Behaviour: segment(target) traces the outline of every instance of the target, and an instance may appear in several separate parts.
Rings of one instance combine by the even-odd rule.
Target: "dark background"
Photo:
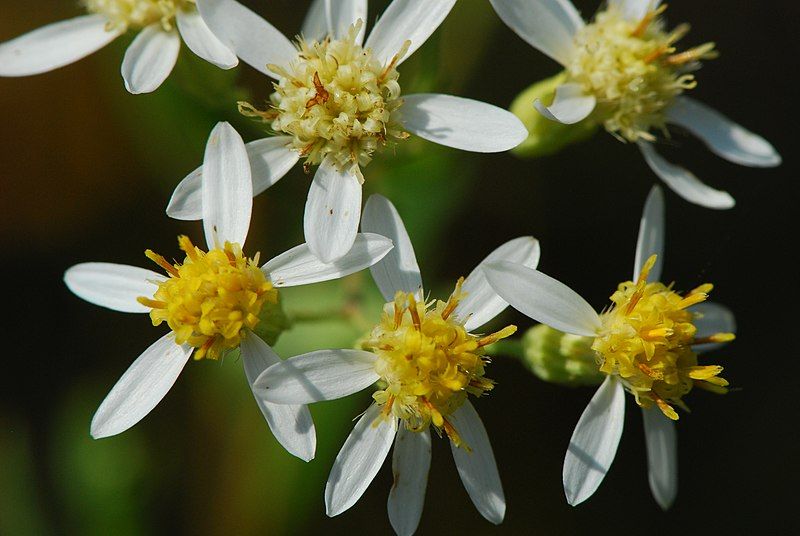
[[[0,534],[71,533],[311,534],[390,533],[385,504],[391,479],[388,463],[356,506],[333,520],[324,517],[323,488],[331,462],[367,399],[366,395],[314,409],[321,444],[317,459],[307,466],[279,450],[249,397],[238,363],[191,363],[169,395],[140,425],[118,437],[95,442],[88,437],[88,423],[99,402],[137,354],[161,334],[145,319],[102,310],[72,296],[60,280],[64,270],[79,261],[98,260],[147,266],[144,248],[174,255],[176,233],[200,236],[199,225],[168,220],[163,211],[174,184],[200,162],[206,135],[217,120],[233,119],[248,142],[259,134],[236,117],[232,102],[216,102],[211,77],[200,88],[178,75],[152,96],[128,96],[117,73],[126,42],[121,41],[74,65],[37,77],[0,80],[0,265],[3,269],[5,357],[0,380]],[[648,491],[642,424],[632,400],[616,462],[596,495],[576,509],[566,505],[561,487],[561,467],[567,441],[593,390],[564,388],[539,381],[512,359],[497,358],[489,373],[499,384],[490,397],[476,403],[492,440],[508,502],[506,522],[495,528],[476,513],[460,483],[445,441],[436,441],[420,534],[585,534],[708,534],[792,533],[797,530],[798,433],[797,266],[793,256],[797,241],[797,29],[800,13],[797,2],[708,0],[672,2],[667,14],[672,25],[689,20],[694,28],[685,45],[714,40],[723,55],[702,68],[694,95],[772,142],[785,158],[782,168],[762,170],[735,166],[713,156],[698,141],[678,134],[664,156],[689,168],[710,185],[730,191],[739,203],[733,211],[717,212],[690,205],[668,191],[666,276],[684,290],[708,281],[716,284],[711,298],[729,306],[738,316],[738,340],[714,355],[737,390],[722,398],[700,391],[689,396],[692,414],[682,414],[679,426],[680,493],[672,510],[662,514]],[[600,308],[618,282],[630,276],[639,217],[648,189],[657,181],[636,150],[602,133],[551,158],[528,162],[506,154],[480,156],[419,144],[398,157],[405,167],[392,172],[392,154],[381,157],[366,171],[368,191],[383,191],[395,200],[415,242],[427,287],[444,289],[503,241],[527,233],[542,241],[541,269],[567,283]],[[401,83],[415,75],[424,79],[426,65],[438,57],[435,89],[506,106],[526,85],[557,72],[557,66],[506,28],[483,0],[461,0],[440,32],[401,71]],[[249,243],[269,258],[301,240],[301,215],[309,180],[299,168],[256,201]],[[0,42],[51,22],[80,14],[71,1],[0,2]],[[308,2],[276,0],[248,3],[289,36],[298,31]],[[320,344],[344,344],[356,334],[330,323],[318,327]],[[268,94],[264,78],[243,65],[238,81],[260,98]],[[324,292],[336,304],[342,286],[336,284],[285,295],[312,303]],[[302,351],[303,331],[285,335],[284,355]],[[510,310],[503,319],[526,329],[531,322]],[[575,2],[586,17],[597,8],[593,1]],[[386,2],[370,2],[371,22]]]

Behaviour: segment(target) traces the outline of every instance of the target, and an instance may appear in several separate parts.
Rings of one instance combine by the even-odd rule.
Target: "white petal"
[[[223,69],[230,69],[238,65],[238,59],[233,51],[223,44],[210,30],[196,10],[189,10],[179,9],[176,15],[177,27],[184,41],[190,50],[201,58]]]
[[[572,435],[565,459],[563,470],[563,484],[568,503],[574,506],[586,500],[596,491],[609,469],[614,459],[623,430],[625,393],[621,383],[609,376],[599,388],[584,411]]]
[[[702,302],[690,308],[690,311],[695,314],[693,322],[697,329],[696,337],[700,338],[707,337],[717,333],[735,333],[737,329],[735,317],[732,311],[723,305],[712,302]],[[712,343],[693,346],[694,350],[700,353],[717,350],[725,345],[725,343]]]
[[[173,334],[169,333],[158,340],[139,356],[118,381],[101,404],[93,417],[91,425],[91,435],[96,439],[112,436],[123,432],[139,422],[143,418],[159,403],[173,385],[191,355],[193,348],[187,345],[180,346],[175,343]]]
[[[350,508],[361,496],[372,481],[385,460],[397,430],[397,419],[391,417],[387,419],[381,416],[379,406],[373,404],[359,420],[340,451],[332,467],[325,489],[326,512],[328,516],[335,516]]]
[[[335,38],[344,38],[351,27],[359,18],[363,23],[357,39],[357,43],[362,44],[365,33],[367,18],[367,0],[314,0],[303,24],[302,33],[306,39],[314,39],[320,41],[330,34]]]
[[[121,68],[121,73],[124,80],[126,89],[133,94],[149,93],[156,90],[170,74],[177,60],[180,47],[180,39],[176,30],[164,31],[159,22],[143,29],[136,37],[126,51]]]
[[[457,448],[451,440],[451,450],[461,480],[473,503],[481,515],[494,524],[500,524],[503,520],[506,507],[504,494],[496,463],[486,430],[477,412],[469,401],[466,401],[448,418],[465,445]]]
[[[770,143],[763,138],[737,124],[719,112],[699,102],[687,97],[677,98],[667,112],[667,120],[684,128],[705,142],[709,149],[719,156],[729,161],[740,165],[754,167],[773,167],[781,164],[781,157]]]
[[[106,263],[82,263],[69,268],[64,275],[64,280],[69,289],[79,297],[91,303],[117,311],[135,313],[146,313],[151,310],[137,301],[138,297],[153,297],[158,287],[156,283],[165,280],[164,276],[152,271],[134,266]]]
[[[584,27],[584,23],[578,12],[569,0],[491,0],[493,7],[503,21],[519,36],[535,48],[562,64],[566,65],[570,61],[574,48],[574,37],[577,31]]]
[[[304,405],[290,405],[276,404],[266,401],[253,391],[256,401],[276,439],[289,453],[305,461],[309,461],[315,457],[316,439],[315,429],[309,409]],[[243,366],[249,383],[252,390],[256,380],[267,368],[282,361],[277,355],[262,339],[252,332],[248,332],[246,337],[241,341],[241,351]]]
[[[669,509],[676,497],[678,488],[677,449],[677,440],[674,422],[667,418],[656,408],[642,409],[643,415],[648,464],[648,479],[651,491],[656,501],[663,510]]]
[[[657,259],[648,277],[648,282],[660,281],[663,265],[665,234],[664,198],[663,192],[659,186],[653,186],[646,201],[640,224],[635,255],[634,271],[632,281],[636,281],[640,274],[643,266],[650,256],[657,255]]]
[[[307,244],[302,244],[293,248],[274,258],[265,264],[262,269],[276,287],[291,287],[336,279],[357,272],[373,265],[378,262],[392,250],[392,241],[384,237],[370,233],[358,233],[352,248],[345,256],[332,263],[322,263],[310,250]]]
[[[253,196],[260,194],[286,175],[299,158],[298,153],[286,146],[292,139],[287,136],[277,136],[258,140],[245,144],[250,165],[253,184]],[[182,180],[175,190],[167,208],[167,213],[170,217],[181,220],[198,220],[202,218],[202,176],[203,166],[201,165]]]
[[[540,248],[538,240],[532,237],[519,237],[503,244],[487,256],[466,278],[462,288],[465,298],[460,301],[454,313],[456,317],[465,322],[465,329],[471,331],[490,321],[507,307],[508,303],[499,296],[489,284],[483,272],[483,265],[498,261],[507,261],[517,263],[530,268],[537,268],[540,256]]]
[[[15,77],[44,73],[75,62],[98,50],[120,35],[120,30],[106,30],[107,19],[100,15],[88,15],[54,23],[37,29],[18,37],[0,44],[0,76]]]
[[[244,142],[236,130],[228,122],[220,122],[215,126],[210,135],[206,146],[203,169],[202,189],[203,223],[208,248],[222,247],[227,242],[236,243],[243,247],[249,228],[252,205],[253,189],[250,164]]]
[[[303,404],[320,401],[337,399],[360,391],[376,382],[379,378],[374,369],[376,356],[369,352],[358,350],[343,349],[339,350],[321,350],[296,356],[271,366],[254,382],[254,393],[270,402],[285,404]]]
[[[409,431],[405,426],[400,426],[396,435],[393,454],[393,483],[389,496],[387,504],[389,518],[395,533],[399,536],[412,536],[417,529],[423,509],[431,458],[431,437],[428,428],[420,432]]]
[[[395,248],[380,262],[371,266],[370,270],[373,278],[384,297],[388,301],[393,301],[397,291],[412,292],[422,291],[423,286],[419,268],[411,242],[402,220],[393,204],[383,196],[374,193],[367,201],[364,207],[361,225],[362,231],[376,233],[391,239]]]
[[[704,184],[693,174],[684,168],[671,164],[658,154],[655,149],[650,143],[640,142],[639,146],[646,161],[651,168],[672,190],[687,201],[707,208],[718,209],[729,209],[735,205],[735,201],[727,192],[714,189]]]
[[[197,7],[203,19],[216,37],[246,63],[268,76],[274,76],[266,66],[270,64],[286,66],[297,57],[297,50],[283,34],[258,15],[235,0],[197,0]]]
[[[581,121],[590,115],[595,108],[596,104],[596,100],[594,96],[584,94],[581,84],[570,83],[564,84],[556,88],[554,102],[549,106],[545,106],[539,99],[535,99],[534,106],[545,118],[564,124],[574,124]]]
[[[584,299],[564,284],[538,271],[519,264],[507,262],[492,262],[483,267],[484,273],[489,283],[499,295],[513,307],[535,320],[559,330],[576,335],[594,337],[601,324],[598,315]]]
[[[330,263],[339,259],[347,253],[353,245],[357,232],[361,209],[362,186],[352,170],[339,171],[327,158],[319,167],[312,182],[305,207],[304,222],[304,231],[306,240],[311,251],[325,263]]]
[[[660,0],[609,0],[609,5],[612,5],[618,8],[622,13],[625,18],[631,21],[640,21],[648,12],[656,9],[662,1]]]
[[[366,47],[372,49],[376,57],[386,62],[390,61],[400,50],[408,39],[412,43],[405,54],[397,63],[401,63],[420,47],[440,25],[455,4],[455,0],[394,0],[387,8],[377,22],[366,41]]]
[[[405,97],[402,118],[405,127],[411,132],[427,140],[447,146],[472,152],[489,153],[505,151],[514,148],[527,138],[529,132],[515,115],[501,108],[479,101],[441,94],[413,94]]]

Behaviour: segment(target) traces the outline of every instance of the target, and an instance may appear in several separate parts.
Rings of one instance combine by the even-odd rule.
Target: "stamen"
[[[154,262],[167,272],[174,277],[180,277],[177,269],[172,265],[162,256],[156,253],[149,249],[145,250],[145,256]]]

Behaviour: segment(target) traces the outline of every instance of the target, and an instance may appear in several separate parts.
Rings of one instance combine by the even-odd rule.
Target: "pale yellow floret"
[[[158,289],[152,298],[140,297],[139,302],[152,309],[150,314],[153,325],[160,325],[165,320],[174,333],[177,344],[188,344],[197,349],[194,354],[195,359],[219,359],[225,351],[238,347],[247,330],[253,330],[259,322],[259,314],[266,303],[276,304],[278,300],[278,292],[268,280],[258,266],[259,254],[252,259],[245,258],[239,245],[228,243],[221,249],[214,249],[206,253],[192,244],[188,237],[182,235],[179,239],[180,248],[187,254],[183,264],[171,264],[163,257],[148,249],[145,255],[164,269],[170,277],[157,285]]]
[[[174,26],[174,20],[179,9],[194,9],[195,0],[81,0],[88,12],[104,15],[109,20],[107,28],[124,31],[131,29],[140,29],[155,23],[160,23],[165,31],[171,30]]]
[[[406,54],[410,41],[386,64],[374,57],[370,49],[364,49],[355,41],[363,22],[359,21],[350,28],[346,37],[339,39],[326,38],[320,42],[297,39],[298,57],[287,66],[269,65],[269,69],[279,76],[267,109],[262,111],[247,103],[239,103],[240,112],[248,116],[262,118],[275,133],[292,136],[290,147],[304,157],[306,170],[329,157],[339,169],[353,169],[360,176],[360,167],[369,163],[374,155],[392,143],[408,137],[400,122],[398,111],[402,103],[396,63]]]
[[[652,130],[666,131],[665,111],[677,96],[697,85],[692,71],[698,69],[700,61],[717,57],[712,42],[678,53],[674,44],[688,32],[688,25],[681,25],[671,32],[666,31],[660,16],[666,8],[665,4],[649,13],[639,22],[627,20],[618,9],[611,5],[604,11],[600,12],[592,23],[588,24],[576,34],[575,51],[567,67],[568,82],[581,84],[585,93],[593,95],[597,100],[597,107],[593,116],[611,133],[623,141],[635,142],[641,139],[651,141],[655,139]]]
[[[470,447],[462,443],[457,431],[447,418],[466,400],[468,394],[480,396],[494,387],[494,382],[484,377],[487,358],[484,347],[516,332],[516,326],[509,326],[493,334],[481,337],[468,333],[464,326],[451,315],[462,296],[461,289],[462,277],[448,301],[434,301],[428,304],[418,300],[415,294],[398,292],[394,301],[385,304],[381,320],[361,346],[377,354],[375,369],[380,378],[380,390],[372,395],[376,403],[382,406],[384,415],[402,419],[409,430],[420,432],[432,425],[440,435],[443,431],[457,446]]]

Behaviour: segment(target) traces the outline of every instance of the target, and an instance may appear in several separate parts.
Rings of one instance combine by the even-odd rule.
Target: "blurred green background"
[[[75,65],[35,77],[0,80],[0,252],[5,292],[3,332],[9,343],[0,380],[0,534],[316,534],[390,534],[385,504],[392,479],[388,463],[355,507],[333,520],[324,516],[323,489],[333,458],[368,400],[368,393],[313,407],[319,446],[316,459],[307,465],[285,453],[274,440],[255,405],[238,362],[191,362],[164,401],[141,423],[121,436],[94,442],[88,433],[91,416],[112,385],[141,351],[161,334],[146,317],[109,312],[73,297],[60,280],[64,270],[75,263],[92,260],[147,266],[146,247],[174,256],[178,233],[201,237],[200,225],[169,220],[163,211],[174,185],[201,161],[207,134],[217,120],[232,120],[247,141],[260,137],[259,126],[238,116],[234,99],[245,94],[258,101],[270,93],[266,78],[245,66],[225,74],[193,57],[184,47],[175,73],[155,95],[127,95],[118,72],[128,36]],[[714,186],[729,190],[739,203],[733,211],[715,212],[692,206],[668,192],[666,275],[685,290],[709,280],[717,285],[711,297],[736,311],[739,340],[715,355],[738,390],[724,397],[694,392],[679,424],[680,493],[671,512],[661,513],[648,490],[642,425],[630,399],[625,432],[613,468],[594,497],[576,509],[566,505],[561,487],[561,463],[572,430],[593,389],[569,389],[540,382],[511,357],[499,356],[489,370],[499,386],[476,404],[490,434],[509,504],[505,522],[497,528],[480,518],[461,486],[446,441],[436,441],[420,534],[609,534],[632,530],[635,534],[789,533],[800,528],[794,511],[797,479],[796,311],[797,268],[791,256],[797,246],[796,77],[798,3],[710,0],[670,4],[669,21],[693,23],[687,45],[715,40],[723,56],[703,67],[695,95],[773,142],[786,160],[781,169],[757,170],[734,166],[711,155],[698,141],[678,134],[663,153]],[[619,281],[630,276],[638,222],[647,190],[657,181],[636,150],[602,134],[546,159],[525,162],[508,154],[474,155],[415,140],[377,158],[365,171],[367,192],[382,192],[396,203],[414,241],[427,287],[442,296],[494,247],[511,238],[532,233],[542,242],[541,269],[565,282],[601,308]],[[557,72],[557,66],[502,25],[485,0],[461,0],[437,34],[400,69],[404,93],[433,90],[484,100],[505,107],[528,84]],[[338,319],[300,324],[283,335],[276,348],[284,357],[318,348],[349,346],[379,313],[380,300],[367,272],[343,281],[285,291],[282,296],[291,315],[338,308],[343,303],[360,304],[364,316],[353,323]],[[248,249],[267,259],[302,241],[302,212],[310,179],[299,167],[255,201]],[[0,2],[0,41],[80,13],[75,1]],[[308,1],[275,0],[246,2],[290,37],[299,30]],[[510,310],[498,322],[530,327],[530,321]],[[370,23],[388,2],[370,0]],[[597,2],[580,0],[575,4],[589,17]]]

